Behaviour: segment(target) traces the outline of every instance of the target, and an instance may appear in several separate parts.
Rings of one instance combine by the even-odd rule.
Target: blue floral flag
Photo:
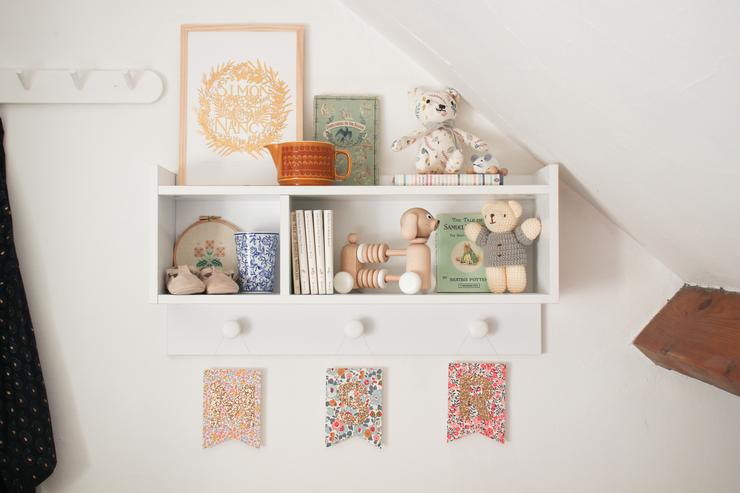
[[[356,435],[369,441],[375,445],[381,448],[382,432],[382,369],[374,368],[328,368],[326,376],[326,414],[325,435],[326,447],[331,446],[343,440]]]

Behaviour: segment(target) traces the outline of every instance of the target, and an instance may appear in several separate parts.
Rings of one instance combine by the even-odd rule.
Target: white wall
[[[375,491],[490,491],[495,487],[513,491],[737,491],[740,487],[737,459],[740,455],[740,399],[702,383],[657,368],[630,345],[630,340],[679,286],[681,281],[567,187],[562,189],[561,304],[545,308],[545,355],[511,359],[509,442],[503,446],[474,436],[450,445],[444,443],[446,362],[445,358],[168,358],[165,354],[165,308],[147,304],[147,190],[151,163],[165,163],[174,169],[177,158],[178,24],[188,22],[299,22],[307,24],[307,95],[328,92],[374,92],[383,95],[384,141],[414,124],[404,103],[407,86],[435,81],[343,8],[328,2],[255,3],[242,1],[182,2],[2,2],[0,6],[0,66],[151,66],[165,74],[169,90],[161,102],[145,107],[5,106],[0,111],[6,130],[6,146],[17,242],[38,339],[52,409],[59,465],[43,492],[234,491]],[[205,366],[255,366],[265,370],[264,448],[253,451],[233,441],[206,452],[200,449],[201,380]],[[326,451],[323,446],[323,374],[327,365],[378,365],[386,368],[386,433],[382,452],[356,440]],[[533,159],[507,143],[513,170],[531,170]],[[480,133],[501,142],[493,126]],[[480,128],[471,115],[468,126]]]
[[[727,217],[740,209],[740,196],[735,188],[740,181],[740,146],[737,136],[740,131],[740,3],[730,0],[585,1],[581,0],[467,0],[429,4],[428,0],[342,0],[411,56],[417,58],[434,75],[458,86],[485,116],[545,160],[566,164],[568,180],[687,283],[740,290],[740,228],[729,225]],[[459,26],[466,35],[459,35],[448,26]]]

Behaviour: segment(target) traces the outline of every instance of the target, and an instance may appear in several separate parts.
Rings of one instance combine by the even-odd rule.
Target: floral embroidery
[[[448,405],[447,438],[448,442],[469,434],[477,432],[503,443],[505,435],[506,364],[500,363],[457,363],[449,363],[448,372]]]
[[[199,259],[196,265],[197,268],[202,269],[208,267],[223,267],[222,259],[225,257],[225,246],[216,246],[215,240],[205,240],[202,247],[199,242],[193,249],[194,256]]]
[[[326,413],[325,438],[327,447],[352,436],[357,435],[380,447],[382,436],[382,369],[372,368],[329,368],[326,374]]]

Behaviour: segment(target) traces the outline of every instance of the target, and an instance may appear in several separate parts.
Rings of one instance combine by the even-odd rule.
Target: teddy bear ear
[[[511,200],[507,203],[512,210],[517,219],[518,218],[522,215],[523,210],[521,205],[518,201]]]
[[[423,89],[420,87],[414,87],[408,91],[408,96],[413,99],[417,98],[423,93]]]
[[[474,161],[478,160],[479,156],[475,154],[473,154],[472,156],[471,154],[470,160],[474,162]]]
[[[447,91],[450,96],[456,101],[454,102],[459,102],[461,98],[460,94],[456,89],[452,88],[448,88]]]

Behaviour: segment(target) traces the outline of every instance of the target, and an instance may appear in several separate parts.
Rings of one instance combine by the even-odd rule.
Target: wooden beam
[[[670,370],[674,370],[740,396],[740,293],[684,285],[647,325],[634,341],[634,345],[655,363]]]

